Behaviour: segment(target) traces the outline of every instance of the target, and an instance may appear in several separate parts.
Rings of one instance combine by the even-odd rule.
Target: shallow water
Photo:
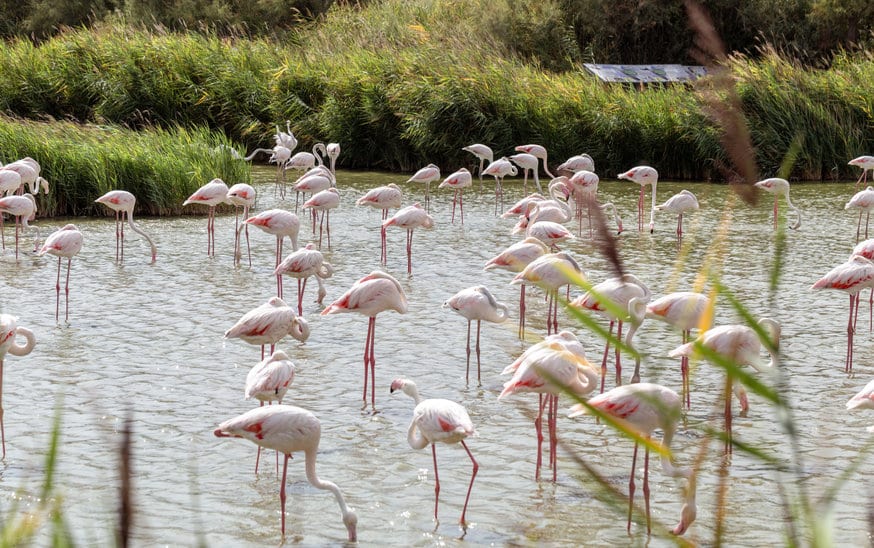
[[[255,447],[247,441],[214,438],[215,425],[254,406],[242,397],[246,373],[259,359],[259,348],[221,336],[240,316],[275,294],[274,237],[251,229],[252,267],[234,268],[232,257],[234,216],[218,216],[215,259],[206,258],[205,212],[183,217],[137,219],[158,245],[158,263],[150,264],[147,244],[129,230],[124,265],[115,264],[112,219],[74,219],[86,242],[72,266],[69,325],[56,325],[54,317],[56,260],[27,254],[16,264],[9,247],[0,259],[0,312],[14,314],[38,336],[38,346],[28,357],[7,356],[3,382],[8,457],[0,465],[0,512],[34,508],[43,478],[44,457],[56,408],[63,410],[57,488],[67,520],[79,544],[112,544],[118,487],[117,446],[124,417],[130,412],[134,426],[135,542],[139,545],[279,545],[278,479],[269,453],[258,476],[253,475]],[[590,417],[565,418],[568,401],[560,402],[558,483],[534,482],[535,433],[531,420],[537,398],[526,394],[497,401],[502,369],[545,332],[545,304],[537,291],[529,291],[529,343],[516,339],[516,311],[507,323],[482,327],[482,384],[464,382],[466,321],[440,305],[460,289],[483,283],[514,311],[519,294],[506,271],[482,272],[484,262],[518,239],[508,233],[514,222],[495,218],[490,183],[482,192],[477,184],[465,199],[465,224],[449,224],[449,194],[432,186],[435,229],[414,232],[412,277],[406,274],[403,231],[388,229],[388,271],[401,281],[410,302],[408,314],[380,313],[376,326],[377,414],[361,413],[362,354],[367,321],[357,314],[320,316],[313,285],[307,289],[304,312],[313,334],[304,345],[288,339],[279,344],[297,365],[297,376],[285,401],[309,409],[322,419],[319,475],[338,483],[357,512],[361,545],[454,544],[463,534],[457,523],[470,475],[470,463],[461,446],[438,446],[441,481],[440,524],[433,522],[433,474],[430,450],[411,451],[405,437],[414,402],[388,390],[391,380],[402,375],[416,380],[424,397],[444,397],[465,404],[480,434],[468,443],[480,465],[468,512],[469,526],[462,541],[472,544],[645,544],[646,536],[638,524],[626,535],[624,509],[599,501],[592,479],[572,460],[577,454],[621,491],[626,489],[633,445]],[[603,181],[599,199],[618,203],[627,229],[618,239],[625,267],[649,285],[655,295],[691,288],[696,273],[707,260],[721,261],[722,280],[755,315],[771,315],[782,322],[786,395],[797,422],[805,488],[817,497],[858,454],[874,416],[844,411],[845,402],[869,380],[874,346],[865,328],[858,329],[855,376],[843,373],[847,297],[808,289],[817,278],[847,257],[854,244],[857,215],[842,210],[853,191],[853,184],[793,184],[792,200],[805,213],[801,230],[788,232],[785,263],[773,303],[766,298],[775,245],[769,196],[754,208],[738,202],[724,185],[659,183],[659,203],[685,186],[697,193],[702,209],[687,217],[682,263],[678,258],[674,217],[658,217],[655,234],[636,231],[637,184]],[[338,176],[343,204],[331,217],[333,250],[325,253],[336,272],[327,282],[326,305],[379,264],[379,212],[353,204],[366,189],[396,181],[405,188],[405,204],[422,199],[422,187],[403,186],[406,176],[345,171]],[[784,535],[778,480],[794,484],[746,454],[734,452],[725,504],[725,543],[744,546],[782,543]],[[333,497],[306,484],[301,455],[289,464],[288,543],[309,545],[340,544],[346,535]],[[695,371],[691,409],[673,444],[679,465],[691,465],[708,425],[717,427],[721,374],[705,362]],[[866,462],[841,490],[833,507],[835,543],[868,544],[865,483],[871,465]],[[643,378],[680,390],[678,364],[666,355],[681,339],[663,323],[646,322],[635,341],[644,354]],[[787,459],[793,451],[767,402],[751,394],[749,416],[735,419],[735,437]],[[718,510],[716,500],[721,446],[713,442],[698,477],[698,519],[684,537],[693,543],[712,544]],[[679,515],[681,491],[675,481],[663,476],[655,460],[651,477],[654,520],[672,527]],[[607,262],[586,237],[567,245],[594,284],[608,276]],[[295,205],[274,197],[272,169],[255,168],[258,210]],[[602,342],[561,314],[560,327],[575,329],[594,363],[600,359]],[[723,300],[717,307],[717,324],[739,321]],[[506,206],[523,195],[520,181],[506,182]],[[708,246],[721,236],[728,239],[722,256],[708,259]],[[71,219],[38,219],[44,235]],[[653,533],[657,545],[674,542],[660,529]],[[285,282],[286,299],[293,302],[297,284]],[[301,229],[301,245],[314,239],[307,229]]]

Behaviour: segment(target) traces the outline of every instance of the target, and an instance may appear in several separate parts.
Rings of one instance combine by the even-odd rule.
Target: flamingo
[[[249,209],[254,206],[256,199],[256,191],[252,186],[244,183],[238,183],[233,185],[229,188],[226,200],[229,204],[233,205],[235,209],[235,232],[234,253],[235,263],[241,254],[240,247],[240,232],[239,213],[238,208],[242,207],[243,211],[243,222],[249,218]],[[251,268],[251,252],[249,242],[248,225],[244,229],[247,242],[247,252],[249,265]]]
[[[215,207],[220,204],[225,202],[227,197],[228,189],[227,185],[221,179],[216,178],[201,187],[184,202],[183,206],[193,203],[207,205],[209,209],[208,224],[207,228],[208,236],[208,244],[207,255],[214,258],[215,236],[215,231],[214,227],[215,217]]]
[[[514,218],[525,214],[528,210],[529,204],[547,199],[542,194],[538,193],[533,193],[524,197],[517,202],[503,213],[500,217],[505,219]]]
[[[14,171],[20,175],[21,179],[21,186],[18,192],[25,192],[28,188],[30,193],[36,195],[41,187],[45,194],[49,194],[49,184],[47,180],[40,176],[41,168],[37,161],[29,157],[24,158],[5,165],[2,169]]]
[[[375,321],[378,314],[386,310],[393,310],[401,314],[406,314],[408,307],[407,298],[399,282],[389,274],[379,271],[374,271],[360,279],[345,293],[338,299],[321,312],[321,315],[348,312],[356,312],[369,318],[364,355],[364,375],[363,410],[367,405],[367,387],[368,381],[367,374],[369,368],[371,379],[371,407],[375,413]]]
[[[770,343],[767,348],[770,355],[770,361],[766,363],[760,357],[762,342],[756,330],[746,325],[739,324],[718,326],[701,333],[695,340],[680,346],[668,353],[669,357],[692,356],[699,346],[706,348],[737,366],[749,365],[761,373],[774,370],[778,362],[778,356],[771,351],[778,348],[781,330],[780,324],[771,318],[761,318],[757,324],[767,333]],[[730,393],[734,383],[731,375],[726,374],[725,389],[725,414],[726,452],[731,452],[732,425]],[[742,411],[748,410],[748,401],[744,389],[739,386],[733,389],[741,404]]]
[[[532,237],[527,238],[510,246],[493,258],[486,262],[484,267],[485,271],[498,268],[517,273],[522,271],[532,261],[548,253],[549,249],[542,241]],[[525,284],[521,282],[520,287],[519,324],[518,337],[524,340],[525,332],[525,314],[526,310],[525,301]]]
[[[586,403],[572,406],[570,416],[574,417],[587,412],[590,407],[598,412],[611,417],[632,430],[636,435],[629,485],[629,504],[627,530],[630,534],[632,512],[635,489],[635,474],[638,449],[638,437],[651,438],[654,431],[659,428],[664,432],[661,444],[660,460],[663,472],[666,476],[687,479],[683,505],[679,522],[671,532],[676,535],[682,535],[695,519],[697,511],[695,496],[695,477],[693,472],[688,469],[675,467],[671,462],[670,447],[677,423],[681,416],[682,401],[674,391],[660,385],[649,383],[637,383],[614,388],[592,398]],[[649,468],[649,445],[645,448],[643,487],[647,525],[647,534],[650,535]]]
[[[479,466],[464,440],[477,434],[467,411],[462,405],[449,400],[436,398],[422,399],[414,382],[408,379],[398,378],[391,383],[390,393],[401,391],[412,398],[416,404],[408,431],[407,440],[412,449],[419,450],[431,444],[435,476],[435,500],[434,519],[437,520],[440,488],[439,476],[437,467],[436,446],[438,442],[449,444],[460,443],[467,453],[472,463],[472,474],[460,520],[461,526],[466,527],[465,515],[473,485]]]
[[[327,151],[324,143],[317,143],[313,145],[312,152],[299,152],[293,155],[284,165],[284,169],[304,169],[308,170],[318,165],[323,165],[323,157],[327,156]]]
[[[638,166],[618,175],[618,179],[625,179],[640,184],[640,195],[638,203],[638,217],[639,231],[643,231],[643,215],[645,188],[646,184],[651,184],[652,188],[652,205],[649,228],[651,233],[654,231],[654,215],[656,204],[656,191],[658,179],[658,172],[653,168],[649,166]]]
[[[854,188],[858,188],[860,184],[864,185],[867,181],[867,172],[874,169],[874,156],[863,155],[853,159],[848,162],[848,165],[856,166],[862,169],[862,172]]]
[[[584,206],[586,207],[587,219],[591,237],[593,236],[592,231],[593,224],[591,218],[592,208],[593,204],[597,204],[597,193],[600,179],[597,174],[589,170],[579,169],[571,177],[567,179],[567,184],[570,188],[575,205],[576,214],[579,221],[578,235],[582,235],[582,211]],[[617,209],[612,202],[599,205],[600,209],[605,212],[610,211],[617,225],[617,234],[621,234],[624,230],[621,218],[618,213]]]
[[[678,240],[682,240],[683,231],[682,226],[683,214],[690,211],[699,210],[699,205],[696,196],[691,192],[685,189],[670,198],[663,204],[655,206],[655,211],[663,211],[669,213],[676,213],[678,217],[677,234]],[[788,199],[788,190],[786,195]],[[793,228],[797,228],[796,224]]]
[[[557,478],[557,419],[558,397],[561,392],[568,391],[578,397],[591,393],[598,387],[598,371],[586,358],[582,345],[574,334],[568,331],[563,331],[549,336],[542,342],[532,346],[503,371],[502,374],[513,374],[512,378],[505,383],[498,400],[515,393],[535,392],[541,395],[535,424],[537,439],[537,454],[535,479],[539,481],[542,458],[542,419],[544,408],[547,408],[547,422],[549,438],[550,458],[549,465],[553,472],[553,483]]]
[[[316,193],[303,203],[303,209],[311,209],[315,212],[320,212],[319,231],[319,241],[318,246],[321,250],[323,231],[323,227],[327,232],[327,240],[328,250],[331,250],[330,223],[330,210],[339,207],[340,201],[339,191],[335,188],[329,188]]]
[[[333,173],[326,166],[320,165],[310,169],[303,175],[296,180],[292,187],[296,191],[295,212],[297,212],[299,198],[301,193],[308,193],[312,195],[322,191],[336,186],[336,181]],[[315,223],[313,223],[313,234],[315,227]],[[315,221],[315,212],[313,212],[314,216]]]
[[[336,172],[336,163],[341,151],[340,143],[332,142],[326,145],[326,153],[330,163],[330,170],[334,175]]]
[[[577,262],[566,252],[560,252],[549,254],[545,254],[534,260],[513,278],[510,285],[529,284],[537,285],[546,291],[548,297],[547,330],[548,335],[558,331],[557,310],[558,306],[556,302],[558,287],[573,284],[579,285],[585,279]]]
[[[480,334],[481,324],[483,320],[495,323],[503,323],[508,317],[508,308],[504,303],[499,303],[488,289],[480,285],[461,290],[442,304],[443,308],[450,308],[468,320],[466,353],[467,359],[466,382],[469,382],[471,324],[474,319],[477,323],[476,344],[477,370],[477,381],[481,382],[480,353]]]
[[[370,190],[363,196],[356,201],[356,205],[364,205],[382,210],[382,222],[388,220],[388,209],[393,208],[400,208],[402,201],[402,191],[396,184],[390,183],[389,185],[374,188]],[[381,225],[381,256],[380,260],[381,264],[385,264],[387,260],[386,237],[385,225]]]
[[[124,221],[126,216],[130,228],[145,238],[151,248],[151,264],[156,262],[157,249],[151,238],[133,222],[133,216],[136,200],[135,196],[130,192],[123,190],[114,190],[108,192],[94,201],[103,204],[115,211],[116,221],[116,262],[123,262],[124,256]]]
[[[547,200],[534,201],[530,201],[524,213],[517,224],[512,231],[512,234],[517,234],[526,231],[529,225],[533,224],[539,221],[548,221],[560,224],[570,221],[573,217],[573,213],[566,201],[567,195],[562,194],[569,189],[562,181],[556,181],[550,184],[549,191],[551,199]]]
[[[519,167],[523,172],[523,192],[527,192],[527,186],[528,172],[532,171],[534,181],[537,187],[538,192],[542,192],[542,188],[539,181],[538,158],[532,154],[524,153],[520,153],[518,154],[512,155],[508,158]]]
[[[502,186],[504,177],[508,175],[516,176],[518,172],[517,168],[506,156],[491,162],[482,173],[488,175],[495,177],[495,212],[496,216],[499,208],[503,211],[503,193]]]
[[[417,203],[399,210],[395,215],[383,222],[382,229],[384,232],[387,227],[394,226],[401,228],[406,229],[407,233],[406,245],[407,261],[407,272],[411,275],[411,260],[412,238],[414,229],[419,227],[429,229],[434,226],[433,218]]]
[[[566,172],[575,173],[584,170],[594,172],[595,168],[594,161],[590,155],[584,153],[580,155],[575,155],[571,157],[566,161],[558,166],[556,169],[557,173]]]
[[[270,405],[274,401],[281,404],[289,386],[293,381],[295,373],[295,366],[286,353],[281,351],[275,351],[267,358],[253,366],[247,375],[245,390],[245,399],[256,398],[262,407],[266,401]],[[257,476],[260,458],[261,449],[259,445],[256,457],[255,473]],[[277,473],[278,471],[278,458],[277,460]]]
[[[21,185],[21,177],[16,171],[0,169],[0,197],[7,196],[11,196]],[[0,244],[2,244],[2,249],[5,250],[5,237],[3,234],[3,216],[0,212]]]
[[[780,178],[769,178],[755,183],[756,187],[766,191],[774,195],[773,220],[775,230],[777,228],[778,210],[778,200],[781,195],[785,197],[788,207],[796,216],[796,221],[788,226],[792,229],[796,229],[800,227],[801,223],[801,213],[791,202],[789,195],[790,186],[787,180]]]
[[[275,144],[283,146],[290,150],[294,150],[297,147],[298,141],[294,135],[290,127],[290,121],[286,119],[286,131],[282,132],[277,123],[276,130],[274,137]]]
[[[858,243],[853,249],[850,256],[859,255],[868,259],[874,261],[874,239],[869,239]],[[873,287],[869,295],[869,331],[874,328],[874,289]]]
[[[872,380],[860,391],[856,394],[847,402],[846,407],[848,410],[857,409],[869,409],[874,408],[874,380]],[[868,432],[874,432],[874,426],[869,426],[867,429]]]
[[[74,224],[68,224],[57,231],[48,236],[42,246],[37,253],[38,257],[47,253],[58,257],[58,270],[56,286],[56,321],[59,320],[60,277],[61,265],[61,259],[66,258],[68,262],[65,287],[65,322],[68,322],[69,310],[69,282],[72,257],[80,252],[83,242],[83,236]]]
[[[860,255],[852,255],[849,260],[834,268],[813,284],[811,289],[836,289],[849,293],[850,303],[849,315],[847,327],[847,347],[845,365],[845,372],[851,372],[853,364],[853,341],[859,302],[859,295],[865,288],[874,288],[874,262]]]
[[[529,154],[541,160],[542,160],[545,173],[552,179],[556,177],[549,171],[547,163],[547,150],[543,146],[535,144],[529,144],[527,145],[520,145],[515,147],[515,151]],[[536,174],[536,167],[535,172]]]
[[[275,188],[279,190],[280,196],[284,198],[285,192],[285,166],[292,156],[292,151],[297,143],[292,134],[291,136],[294,146],[289,147],[284,145],[279,137],[279,133],[277,133],[276,139],[277,143],[272,149],[257,148],[249,155],[242,159],[246,161],[251,161],[258,153],[262,152],[271,153],[267,163],[275,163],[277,167],[275,177]],[[277,126],[277,132],[279,131]]]
[[[493,152],[491,148],[483,144],[477,143],[462,148],[462,150],[469,152],[475,155],[480,160],[479,171],[479,178],[481,185],[481,191],[483,186],[483,176],[484,162],[492,163],[493,159]]]
[[[3,422],[2,391],[3,369],[4,360],[7,353],[19,357],[28,355],[33,349],[36,343],[36,338],[32,331],[17,324],[18,318],[8,314],[0,314],[0,443],[2,443],[2,458],[5,458],[6,453],[5,446],[5,432]],[[26,343],[20,344],[15,341],[18,336],[24,337]]]
[[[314,276],[319,286],[317,301],[320,305],[326,293],[323,283],[323,279],[333,276],[333,266],[324,260],[322,253],[316,249],[314,244],[308,243],[305,247],[293,252],[276,267],[274,274],[278,276],[287,275],[298,279],[298,315],[302,315],[302,305],[306,282],[309,277]]]
[[[357,517],[354,511],[348,507],[341,491],[334,483],[321,480],[316,473],[316,461],[321,429],[320,420],[310,412],[299,407],[287,405],[276,405],[255,408],[237,417],[221,423],[213,433],[218,437],[232,437],[245,438],[261,447],[278,451],[285,455],[283,472],[280,489],[281,513],[281,530],[284,538],[285,530],[286,483],[288,462],[293,452],[303,451],[305,455],[306,475],[310,484],[319,489],[331,491],[337,500],[348,535],[348,540],[353,542],[357,540]]]
[[[270,209],[244,220],[237,232],[250,225],[258,227],[263,231],[276,237],[275,263],[274,268],[279,266],[282,259],[283,247],[283,241],[286,236],[290,239],[293,251],[298,250],[298,236],[300,225],[299,217],[292,212],[280,209]],[[281,276],[277,276],[277,296],[282,298],[282,283]]]
[[[454,189],[454,196],[452,202],[452,214],[451,223],[454,224],[455,208],[457,204],[460,210],[461,222],[463,226],[463,189],[472,185],[472,176],[468,169],[463,167],[445,178],[440,184],[438,188],[442,188],[446,187]]]
[[[426,188],[425,195],[425,207],[426,211],[430,211],[430,182],[439,180],[441,176],[440,168],[432,163],[420,169],[411,177],[405,182],[410,183],[424,183]]]
[[[572,240],[576,238],[569,230],[559,223],[543,220],[545,221],[537,221],[529,224],[525,233],[526,237],[535,237],[543,242],[552,249],[557,249],[557,244],[567,240]]]
[[[600,393],[604,392],[608,356],[614,324],[617,324],[616,339],[621,341],[623,323],[629,320],[632,324],[626,335],[625,345],[633,349],[633,336],[644,318],[646,304],[651,298],[652,294],[648,287],[634,275],[625,273],[621,276],[610,278],[592,287],[590,291],[570,303],[571,306],[597,313],[607,318],[610,322],[601,367],[601,386]],[[615,350],[616,384],[621,386],[621,355],[618,345]],[[640,361],[637,357],[631,383],[639,382],[639,369]],[[616,308],[627,314],[620,316],[615,313]],[[604,301],[610,302],[613,306],[605,306]]]
[[[261,359],[265,359],[265,345],[271,344],[270,353],[274,353],[275,345],[288,334],[300,342],[304,342],[309,338],[310,330],[308,323],[303,317],[295,315],[294,310],[279,297],[271,297],[267,302],[247,312],[230,328],[224,334],[224,339],[238,338],[250,344],[261,346]]]
[[[712,303],[709,297],[700,293],[684,291],[667,294],[649,303],[646,309],[646,317],[663,321],[681,330],[683,344],[689,342],[691,330],[702,327],[706,315],[712,314]],[[690,409],[689,356],[682,355],[681,360],[682,391],[686,405],[686,409]]]
[[[868,223],[872,209],[874,209],[874,187],[868,186],[866,189],[858,192],[846,203],[845,210],[854,209],[859,209],[859,221],[857,227],[857,233],[856,240],[859,241],[862,214],[866,213],[866,225],[865,238],[868,239]]]
[[[34,251],[39,246],[40,234],[39,226],[32,226],[28,224],[28,220],[36,211],[36,202],[34,196],[28,193],[18,196],[8,196],[0,199],[0,216],[5,213],[10,215],[16,218],[15,245],[15,252],[16,260],[18,260],[19,240],[19,233],[29,228],[33,228],[36,232],[36,237],[34,243]]]

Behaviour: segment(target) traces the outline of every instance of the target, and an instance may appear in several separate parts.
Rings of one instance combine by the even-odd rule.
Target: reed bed
[[[106,215],[108,210],[93,201],[109,190],[122,189],[132,192],[138,199],[137,205],[140,212],[149,215],[176,215],[182,213],[182,202],[200,186],[217,177],[230,184],[250,181],[250,170],[246,163],[231,156],[229,140],[204,128],[194,129],[177,128],[136,131],[104,126],[85,126],[69,122],[39,122],[0,118],[0,162],[7,163],[26,156],[36,159],[41,165],[41,175],[49,181],[51,193],[38,195],[39,216],[71,215]]]

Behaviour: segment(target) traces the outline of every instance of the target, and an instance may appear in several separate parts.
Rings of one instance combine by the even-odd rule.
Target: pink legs
[[[686,408],[690,410],[690,391],[691,393],[689,378],[689,363],[688,356],[681,356],[681,363],[682,393],[686,404]],[[683,330],[682,335],[682,339],[683,345],[687,343],[690,336],[690,330]]]
[[[525,296],[526,293],[525,284],[522,284],[520,291],[520,313],[518,335],[520,339],[524,339],[525,335],[525,315],[526,311]]]
[[[537,453],[535,479],[540,481],[540,470],[542,463],[542,445],[543,441],[542,426],[542,420],[544,409],[546,407],[547,415],[547,429],[549,437],[549,449],[550,453],[548,466],[553,470],[553,483],[557,478],[557,460],[556,456],[557,442],[557,423],[558,395],[550,394],[539,394],[539,406],[538,415],[535,420],[535,424],[537,439]]]
[[[605,345],[605,347],[602,361],[601,372],[601,383],[600,392],[604,393],[605,382],[607,367],[607,359],[609,354],[610,342],[609,337]],[[618,386],[622,385],[621,376],[621,357],[620,349],[617,345],[615,352],[616,384]],[[622,333],[622,326],[623,322],[618,321],[616,338],[621,341]],[[613,327],[616,320],[611,320],[608,329],[608,337],[612,335],[613,331]]]
[[[477,380],[481,383],[480,354],[480,338],[481,320],[477,320],[477,324],[476,343],[475,347],[477,359],[477,371],[478,375]],[[469,382],[470,356],[471,352],[470,342],[471,336],[471,326],[472,320],[468,320],[466,354],[467,359],[466,376],[466,382]]]
[[[328,250],[332,249],[331,248],[330,231],[330,221],[329,217],[330,213],[330,210],[323,210],[320,215],[319,230],[319,249],[321,250],[322,243],[323,229],[323,225],[325,225],[327,232],[327,240]]]
[[[471,460],[472,464],[472,474],[467,493],[460,520],[461,525],[465,526],[465,515],[473,485],[479,466],[465,442],[462,439],[460,442]],[[431,444],[434,467],[435,481],[435,500],[434,519],[438,521],[438,512],[440,487],[435,444]]]
[[[381,255],[380,260],[381,264],[386,264],[387,260],[386,235],[386,228],[381,225]],[[388,209],[383,209],[382,218],[383,223],[388,217]]]
[[[298,279],[298,315],[302,317],[302,308],[303,296],[305,291],[305,287],[307,282],[307,277],[302,279]]]
[[[370,371],[371,393],[371,408],[375,412],[375,326],[376,317],[374,316],[369,318],[368,323],[368,330],[365,344],[364,359],[364,373],[363,408],[364,410],[367,406],[368,368]]]
[[[239,256],[238,254],[240,247],[239,218],[238,211],[235,207],[235,232],[234,255],[235,258]],[[244,228],[247,244],[247,250],[249,265],[251,268],[251,254],[248,231],[248,223]],[[243,216],[244,222],[248,217],[249,208],[245,206],[243,212]]]
[[[643,488],[647,526],[647,534],[651,534],[650,501],[650,492],[648,478],[649,454],[649,448],[645,449],[644,467]],[[629,502],[628,513],[627,532],[630,533],[634,494],[635,492],[635,482],[634,478],[639,444],[636,441],[633,456],[631,474],[629,484]]]
[[[68,257],[68,265],[65,286],[65,322],[67,322],[69,314],[69,285],[71,262],[72,258]],[[60,288],[60,283],[61,261],[62,257],[58,257],[58,267],[56,285],[56,322],[59,322],[59,310]]]
[[[215,238],[215,207],[210,205],[209,209],[207,230],[208,234],[208,242],[207,255],[210,257],[214,257]]]
[[[638,204],[638,217],[639,231],[643,231],[643,214],[644,204],[645,190],[643,185],[641,185]]]
[[[4,413],[2,405],[2,390],[3,368],[3,361],[4,360],[0,359],[0,443],[2,443],[2,458],[5,459],[5,432],[3,420],[3,415]]]
[[[454,197],[452,201],[452,212],[451,223],[454,224],[455,211],[456,203],[458,204],[460,211],[461,224],[463,225],[463,189],[456,189]]]
[[[282,259],[283,241],[283,236],[277,236],[276,251],[276,257],[275,264],[274,268],[278,267]],[[282,298],[283,294],[282,275],[277,273],[277,297]]]
[[[547,315],[547,335],[558,333],[557,308],[558,310],[557,295],[557,290],[553,290],[547,291],[548,308]]]
[[[287,467],[290,456],[289,454],[285,454],[282,478],[281,483],[280,490],[281,512],[281,526],[282,536],[285,537],[285,530],[286,514],[285,510],[286,506],[286,489]]]
[[[858,313],[859,300],[859,294],[850,294],[850,306],[848,323],[847,328],[847,333],[848,339],[845,366],[845,372],[852,372],[853,358],[853,341],[856,321],[856,317]]]
[[[407,259],[407,268],[408,274],[411,274],[411,258],[412,242],[413,230],[408,228],[407,233],[406,245]]]

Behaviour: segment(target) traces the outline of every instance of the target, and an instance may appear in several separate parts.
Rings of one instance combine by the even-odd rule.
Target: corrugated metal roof
[[[691,81],[706,75],[706,68],[702,66],[691,66],[675,64],[632,65],[584,64],[585,68],[604,82],[639,83],[658,83]]]

